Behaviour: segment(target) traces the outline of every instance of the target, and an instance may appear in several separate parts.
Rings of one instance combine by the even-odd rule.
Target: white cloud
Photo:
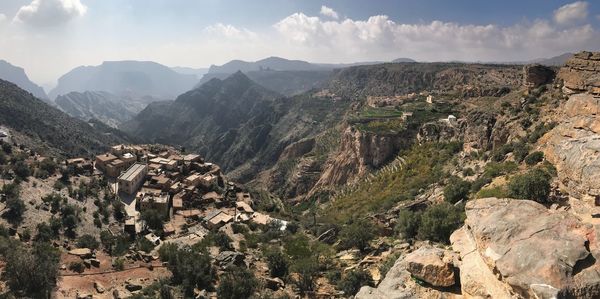
[[[82,16],[86,13],[87,7],[80,2],[80,0],[33,0],[29,5],[21,6],[13,20],[17,22],[25,23],[30,25],[43,27],[44,26],[55,26],[65,23],[74,18]]]
[[[585,20],[588,14],[588,3],[584,1],[578,1],[562,6],[554,11],[554,19],[556,23],[564,25],[565,24],[570,24],[574,22]]]
[[[320,14],[337,20],[339,17],[336,11],[335,11],[331,8],[324,5],[322,6],[321,7]]]
[[[256,37],[256,33],[253,32],[245,28],[238,28],[232,25],[228,24],[216,23],[218,24],[211,25],[205,28],[204,31],[205,33],[216,38],[242,39],[247,39]]]
[[[0,14],[0,23],[4,22],[6,19],[6,15],[1,13]]]
[[[379,59],[406,56],[422,60],[436,61],[445,60],[495,60],[523,60],[534,57],[552,56],[558,53],[583,49],[600,49],[600,35],[591,25],[565,28],[558,28],[550,22],[542,20],[505,27],[494,25],[472,25],[438,21],[422,24],[408,24],[396,23],[384,15],[373,16],[365,20],[326,21],[300,13],[295,13],[276,23],[274,27],[289,45],[301,49],[306,53],[319,53],[321,59],[351,60],[370,59]]]

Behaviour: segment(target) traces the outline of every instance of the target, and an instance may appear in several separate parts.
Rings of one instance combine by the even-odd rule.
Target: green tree
[[[164,215],[159,211],[155,209],[147,209],[141,212],[141,219],[145,222],[148,227],[155,230],[161,230],[163,229],[164,219]]]
[[[178,249],[175,255],[170,258],[168,265],[169,270],[172,272],[172,279],[174,283],[181,284],[185,293],[189,296],[193,294],[194,288],[204,289],[211,286],[214,275],[214,270],[212,266],[210,255],[205,251],[200,252],[194,251],[188,247],[183,247],[185,248]]]
[[[447,202],[443,202],[443,203],[432,206],[426,209],[422,214],[420,224],[418,231],[418,238],[444,243],[448,243],[450,235],[463,224],[465,215],[464,217],[463,207],[456,207]]]
[[[14,248],[7,252],[5,272],[4,273],[11,291],[35,298],[49,298],[52,290],[56,284],[58,274],[59,252],[49,244],[40,242],[35,244],[34,248],[30,250],[19,247]]]
[[[222,275],[217,292],[218,298],[231,299],[246,298],[250,298],[257,288],[258,282],[253,273],[243,268],[237,267],[233,267],[226,270],[228,271]]]
[[[314,290],[314,282],[318,275],[318,271],[319,267],[315,259],[311,258],[303,258],[295,262],[293,266],[293,271],[298,274],[298,278],[294,281],[297,287],[304,293],[309,292]]]
[[[374,238],[375,234],[375,230],[372,224],[366,220],[358,220],[351,224],[343,227],[340,233],[340,245],[339,243],[341,249],[346,249],[354,247],[362,251],[364,251],[369,248],[369,242]]]
[[[100,245],[96,238],[93,236],[88,234],[84,234],[78,238],[77,245],[80,248],[88,248],[93,250],[98,249],[99,245]]]
[[[4,214],[8,221],[13,224],[19,224],[23,219],[23,215],[26,210],[25,202],[18,197],[9,197],[6,202],[6,208],[9,210]]]
[[[531,170],[524,174],[518,175],[511,178],[508,184],[509,194],[511,197],[519,199],[527,199],[539,202],[546,202],[550,193],[550,184],[551,176],[546,171],[536,168]]]
[[[398,233],[402,234],[403,237],[407,239],[412,239],[417,235],[420,224],[421,218],[421,212],[415,212],[408,210],[400,210],[395,228]]]
[[[370,274],[363,270],[352,270],[345,275],[339,283],[338,286],[346,295],[354,295],[358,292],[361,287],[366,285],[373,286],[372,278]]]
[[[461,200],[467,199],[471,188],[471,184],[467,181],[461,179],[457,177],[452,177],[449,182],[447,186],[444,188],[443,192],[445,200],[451,203],[455,203]]]
[[[288,273],[289,264],[287,259],[283,253],[278,249],[274,249],[266,252],[265,256],[268,264],[269,269],[271,276],[276,277],[285,277]]]
[[[535,165],[544,160],[544,156],[543,152],[539,151],[535,151],[525,157],[525,160],[524,160],[527,165]]]
[[[13,166],[13,171],[17,177],[22,178],[20,179],[25,180],[31,175],[31,171],[28,165],[23,161],[17,161]]]

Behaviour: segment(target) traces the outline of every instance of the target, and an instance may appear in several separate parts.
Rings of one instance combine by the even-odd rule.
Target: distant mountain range
[[[183,67],[178,66],[174,67],[171,67],[172,70],[178,73],[188,75],[195,75],[199,79],[205,74],[208,72],[208,68],[199,68]]]
[[[293,96],[307,91],[311,89],[321,87],[330,77],[333,70],[349,67],[363,65],[371,65],[383,63],[378,61],[370,62],[362,62],[343,64],[334,64],[312,63],[300,60],[291,60],[278,57],[271,57],[253,62],[238,60],[233,60],[220,66],[212,65],[196,86],[196,88],[214,78],[220,79],[224,79],[236,72],[240,71],[247,75],[251,80],[269,89],[286,96]],[[415,62],[414,60],[407,58],[399,58],[392,62]]]
[[[564,65],[567,60],[573,56],[573,53],[565,53],[560,55],[548,58],[544,58],[531,60],[526,63],[527,64],[533,63],[537,63],[548,66],[560,66]]]
[[[58,85],[51,91],[49,95],[52,99],[70,92],[101,91],[107,92],[119,96],[126,96],[134,98],[149,96],[160,99],[173,99],[180,94],[190,89],[196,84],[198,79],[196,75],[182,74],[175,71],[168,67],[154,62],[142,61],[113,61],[109,62],[105,62],[98,66],[81,66],[74,69],[61,77],[58,81]]]
[[[319,63],[312,63],[300,60],[293,60],[277,57],[269,57],[264,59],[253,62],[251,62],[240,60],[233,60],[220,66],[215,65],[211,65],[208,71],[208,74],[232,74],[238,71],[246,72],[267,70],[274,71],[316,71],[331,70],[335,69],[361,65],[368,65],[386,63],[382,61],[377,61],[335,64]],[[393,62],[417,62],[408,58],[400,58],[392,61]]]
[[[23,68],[18,67],[11,64],[4,60],[0,60],[0,79],[8,81],[13,83],[32,94],[36,97],[43,100],[47,101],[48,97],[43,88],[30,81]]]
[[[55,103],[57,107],[71,116],[87,121],[91,119],[97,119],[110,126],[115,128],[120,124],[131,119],[146,107],[150,103],[159,100],[148,96],[137,98],[131,98],[123,96],[117,96],[107,92],[101,91],[87,91],[85,92],[71,92],[65,95],[61,95],[56,98]]]

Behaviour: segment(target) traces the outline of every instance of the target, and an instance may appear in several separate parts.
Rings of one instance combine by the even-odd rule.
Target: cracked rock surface
[[[569,212],[549,210],[541,204],[532,201],[524,200],[486,198],[469,201],[466,206],[467,219],[463,228],[455,232],[451,238],[453,248],[459,252],[461,257],[460,272],[463,295],[503,298],[559,298],[573,296],[580,298],[597,298],[600,294],[600,268],[595,259],[597,255],[596,230],[591,224],[584,223],[577,217]]]

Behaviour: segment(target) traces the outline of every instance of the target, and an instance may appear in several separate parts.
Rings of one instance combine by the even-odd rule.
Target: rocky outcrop
[[[464,142],[465,151],[484,151],[491,150],[506,143],[520,134],[522,130],[514,128],[503,120],[497,118],[497,116],[487,112],[474,110],[468,113],[464,118],[460,118],[454,123],[444,120],[426,123],[420,127],[416,138],[419,143],[460,141]]]
[[[570,194],[579,198],[587,195],[600,196],[600,159],[600,119],[597,115],[600,111],[600,99],[588,93],[571,95],[569,99],[564,105],[564,116],[558,125],[540,140],[543,147],[546,159],[552,163],[557,168],[560,181]]]
[[[312,150],[315,145],[315,138],[306,138],[293,143],[287,146],[283,151],[279,159],[280,160],[292,159],[301,157]]]
[[[384,165],[396,156],[399,150],[408,146],[412,142],[410,137],[401,135],[380,135],[370,132],[361,131],[351,126],[347,128],[343,134],[339,152],[328,162],[315,188],[340,185],[352,182],[355,178],[364,176],[370,171],[378,168]]]
[[[564,67],[560,69],[557,78],[563,81],[564,89],[567,93],[588,92],[595,94],[600,94],[600,52],[590,52],[584,51],[573,55],[573,57],[567,61]]]
[[[453,125],[446,121],[438,121],[426,123],[421,126],[417,135],[417,141],[421,144],[429,142],[446,142],[459,140],[462,136],[461,128],[462,128],[465,122],[461,119],[457,125]]]
[[[455,270],[453,263],[454,254],[449,254],[443,249],[426,246],[424,246],[406,256],[405,261],[407,264],[407,271],[415,277],[424,281],[434,286],[441,287],[448,287],[453,285],[456,283]]]
[[[600,252],[598,246],[598,233],[592,225],[583,223],[579,218],[565,211],[550,211],[542,205],[532,201],[507,199],[487,198],[467,202],[466,208],[466,219],[464,227],[451,236],[452,247],[459,252],[461,257],[460,274],[463,295],[478,297],[505,298],[563,298],[567,297],[588,298],[597,298],[600,294],[600,268],[595,259]]]
[[[556,73],[552,68],[538,64],[528,65],[524,66],[523,71],[523,85],[529,87],[538,87],[542,85],[550,83],[554,80]]]
[[[410,271],[424,274],[422,270],[418,270],[416,264],[422,265],[424,269],[431,269],[435,268],[439,270],[438,274],[445,275],[449,274],[445,268],[453,267],[445,262],[437,261],[440,256],[448,258],[454,254],[449,251],[425,246],[409,255],[401,257],[396,261],[394,265],[388,272],[385,277],[376,288],[366,286],[361,288],[354,298],[359,299],[381,299],[436,298],[454,299],[463,298],[455,289],[441,288],[433,288],[429,285],[422,285],[413,279]],[[440,280],[441,277],[431,281],[440,282],[448,282],[451,280],[447,277]],[[424,271],[429,273],[424,276],[432,279],[433,271]],[[440,265],[445,264],[445,266]]]

